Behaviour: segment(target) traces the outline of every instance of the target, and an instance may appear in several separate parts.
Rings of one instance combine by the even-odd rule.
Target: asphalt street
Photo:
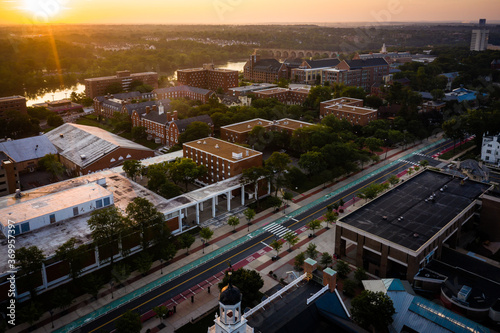
[[[114,322],[126,311],[131,309],[140,313],[144,313],[174,297],[190,289],[196,289],[202,283],[211,277],[227,269],[229,261],[235,263],[261,250],[275,239],[275,235],[266,231],[260,235],[223,254],[185,274],[180,276],[160,287],[112,311],[80,328],[80,332],[93,332],[102,329],[109,331],[114,330]],[[293,231],[299,229],[312,220],[316,219],[325,214],[327,206],[342,199],[345,203],[350,200],[363,188],[375,182],[382,183],[392,175],[396,175],[413,165],[418,165],[420,160],[428,160],[430,166],[435,166],[441,163],[431,158],[434,154],[452,146],[452,142],[445,142],[412,156],[406,160],[401,160],[383,173],[376,175],[311,209],[282,224]],[[281,213],[277,214],[276,218],[282,217]]]

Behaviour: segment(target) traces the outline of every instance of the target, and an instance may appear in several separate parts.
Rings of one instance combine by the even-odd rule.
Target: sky
[[[323,0],[167,0],[147,0],[143,1],[131,0],[0,0],[0,24],[34,24],[38,23],[95,24],[254,24],[277,23],[334,23],[357,22],[407,22],[444,21],[477,22],[480,17],[491,21],[500,19],[500,0]]]

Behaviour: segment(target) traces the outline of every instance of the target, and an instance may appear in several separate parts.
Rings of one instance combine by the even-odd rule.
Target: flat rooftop
[[[278,87],[277,86],[276,84],[264,83],[256,83],[248,86],[236,87],[229,88],[230,91],[249,92],[259,90],[266,89],[274,87]]]
[[[462,179],[442,173],[426,170],[346,216],[339,221],[343,227],[353,227],[372,234],[409,249],[416,251],[438,232],[455,217],[491,186],[486,184],[468,180],[461,185]],[[424,201],[435,193],[435,201],[430,200]],[[443,192],[439,191],[443,187]]]
[[[230,161],[234,161],[243,160],[247,158],[262,155],[262,153],[257,151],[234,144],[218,139],[208,137],[206,138],[189,142],[184,144],[184,146],[193,148],[219,157]],[[238,159],[233,157],[233,153],[241,154],[242,158]]]
[[[90,183],[84,185],[39,197],[31,198],[29,193],[24,194],[21,198],[13,200],[18,203],[0,209],[0,222],[4,227],[8,226],[8,220],[18,223],[25,222],[50,213],[64,209],[76,206],[82,203],[98,199],[103,197],[112,195],[112,193],[102,186],[95,183]]]
[[[133,77],[148,75],[157,75],[157,72],[143,72],[139,73],[132,73],[129,75],[120,77],[116,75],[110,76],[100,77],[92,78],[88,78],[84,80],[86,81],[97,81],[102,80],[117,79],[122,79],[126,78]]]
[[[353,105],[339,104],[336,104],[328,106],[325,108],[334,111],[338,111],[351,113],[355,114],[364,115],[378,112],[377,110],[369,108],[355,106]]]
[[[475,308],[487,308],[493,305],[500,296],[500,268],[489,264],[475,257],[471,253],[466,254],[444,247],[442,248],[441,260],[432,260],[425,268],[427,271],[448,277],[442,287],[443,292],[449,297],[456,297],[463,285],[467,286],[471,288],[471,293],[467,300],[470,307]],[[424,275],[416,275],[422,277],[428,277]]]
[[[17,95],[15,96],[10,96],[4,97],[0,97],[0,101],[18,100],[26,100],[26,98],[22,96]]]
[[[252,130],[254,126],[259,126],[266,127],[270,126],[274,123],[273,122],[268,120],[258,118],[238,123],[221,127],[221,129],[225,129],[236,132],[241,133],[248,132]]]
[[[283,93],[288,92],[288,89],[279,87],[273,87],[275,88],[260,90],[256,93],[258,94],[262,94],[269,95],[279,93]]]
[[[362,99],[351,98],[349,97],[341,97],[339,98],[338,98],[322,102],[321,103],[321,104],[326,105],[344,104],[348,105],[352,103],[364,102],[363,101]]]
[[[313,124],[297,120],[287,118],[283,118],[285,119],[276,120],[273,125],[283,128],[291,130],[296,130],[296,129],[308,127],[313,125]]]

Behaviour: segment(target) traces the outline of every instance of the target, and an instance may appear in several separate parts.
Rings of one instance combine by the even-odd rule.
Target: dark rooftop
[[[347,62],[351,69],[355,69],[365,67],[388,65],[387,61],[383,58],[372,58],[368,59],[358,59],[348,60]]]
[[[210,126],[212,126],[213,122],[209,115],[201,115],[200,116],[190,117],[192,118],[187,118],[179,120],[175,120],[174,122],[177,126],[177,127],[180,132],[184,132],[188,125],[189,125],[194,122],[202,122],[206,123]]]
[[[467,300],[468,306],[475,308],[487,308],[493,305],[500,296],[500,268],[489,264],[471,255],[461,253],[443,246],[441,260],[432,260],[426,267],[427,270],[447,277],[446,282],[442,285],[442,289],[448,297],[457,297],[458,293],[464,285],[471,288],[471,293]]]
[[[341,61],[337,58],[326,58],[328,59],[310,60],[306,60],[307,63],[314,69],[314,68],[333,67],[337,66],[340,62]]]
[[[404,183],[343,218],[339,221],[415,251],[431,238],[482,193],[488,189],[491,185],[468,180],[461,185],[462,179],[438,172],[427,170]],[[436,194],[434,200],[428,200],[432,194]],[[443,192],[439,191],[443,187]]]

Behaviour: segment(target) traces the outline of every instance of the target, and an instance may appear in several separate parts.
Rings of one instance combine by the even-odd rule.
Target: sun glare
[[[32,13],[33,15],[32,19],[36,21],[47,22],[55,16],[60,13],[61,6],[58,1],[31,0],[24,0],[22,9],[27,12]]]

